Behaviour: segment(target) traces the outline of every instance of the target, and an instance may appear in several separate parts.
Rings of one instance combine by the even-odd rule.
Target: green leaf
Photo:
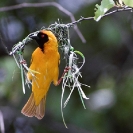
[[[101,5],[96,4],[96,6],[95,10],[96,10],[94,18],[96,21],[99,21],[106,12],[110,9],[115,6],[115,4],[113,0],[102,0],[101,3]]]
[[[123,0],[124,4],[128,6],[133,7],[133,0]]]

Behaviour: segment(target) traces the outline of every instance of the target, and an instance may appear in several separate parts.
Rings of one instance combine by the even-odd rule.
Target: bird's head
[[[57,45],[57,40],[55,36],[51,31],[46,30],[42,30],[37,33],[35,35],[34,33],[29,35],[29,37],[36,41],[43,52],[44,48],[44,45],[50,44]],[[52,43],[53,42],[55,43]]]

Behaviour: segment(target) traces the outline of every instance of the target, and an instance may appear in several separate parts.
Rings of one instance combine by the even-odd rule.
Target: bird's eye
[[[42,33],[41,38],[44,38],[46,36],[43,34]]]
[[[40,32],[39,34],[38,32],[38,36],[40,39],[44,39],[46,36],[46,34]]]

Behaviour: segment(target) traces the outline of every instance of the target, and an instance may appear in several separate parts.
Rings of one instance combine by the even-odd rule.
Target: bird
[[[27,72],[27,78],[32,84],[32,91],[30,96],[27,102],[22,109],[21,112],[23,114],[26,116],[31,117],[35,117],[39,119],[41,119],[44,117],[45,113],[45,106],[47,93],[50,87],[50,85],[53,81],[53,83],[56,87],[58,84],[59,69],[60,59],[60,55],[58,51],[58,42],[56,36],[49,30],[40,30],[37,34],[33,34],[29,35],[29,37],[37,42],[38,46],[32,53],[31,62],[29,69],[29,70],[37,71],[34,74],[30,71]]]

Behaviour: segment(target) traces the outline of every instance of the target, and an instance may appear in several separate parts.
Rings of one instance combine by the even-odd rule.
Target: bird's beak
[[[36,32],[29,34],[29,36],[28,37],[35,40],[38,40],[38,35],[37,37],[38,32]]]

